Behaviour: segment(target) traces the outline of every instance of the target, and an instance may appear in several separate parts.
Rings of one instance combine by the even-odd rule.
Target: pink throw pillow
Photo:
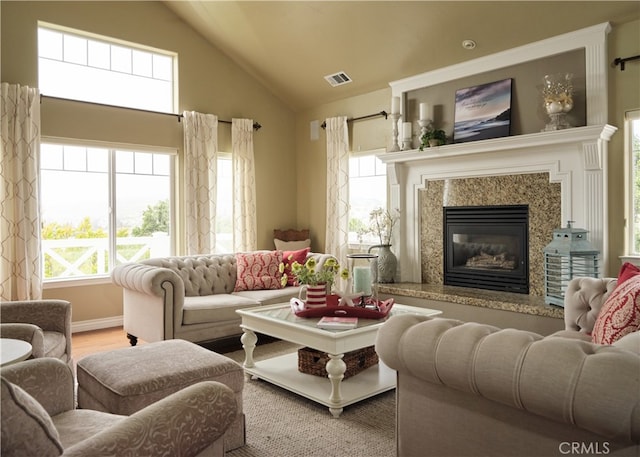
[[[640,274],[640,269],[633,264],[629,262],[625,262],[621,267],[618,275],[617,282],[618,286],[625,281],[632,277]]]
[[[592,342],[600,344],[611,344],[626,335],[639,329],[640,327],[640,275],[634,275],[627,279],[617,286],[605,302],[595,322],[592,334]]]
[[[237,278],[234,291],[274,289],[278,289],[282,288],[280,266],[282,262],[282,253],[277,251],[265,252],[241,253],[236,254],[237,264]]]
[[[287,276],[287,286],[294,286],[298,285],[296,278],[292,275],[291,270],[291,266],[294,262],[298,262],[300,264],[304,264],[306,260],[308,253],[310,252],[310,248],[300,249],[302,250],[290,251],[283,251],[283,256],[284,272]]]

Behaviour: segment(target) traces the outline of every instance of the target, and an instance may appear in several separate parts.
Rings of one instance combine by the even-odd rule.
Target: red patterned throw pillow
[[[625,262],[621,267],[617,280],[617,284],[619,285],[624,282],[631,277],[636,276],[640,274],[640,268],[629,262]]]
[[[282,262],[282,253],[278,251],[265,252],[241,253],[236,254],[237,264],[237,278],[234,291],[274,289],[278,289],[282,288],[280,266]]]
[[[605,302],[595,322],[592,334],[592,342],[600,344],[611,344],[626,335],[639,329],[640,327],[640,275],[633,275],[617,286]]]
[[[287,286],[293,286],[297,285],[296,278],[292,275],[291,270],[291,266],[294,262],[298,262],[300,264],[304,264],[306,260],[307,256],[310,251],[310,248],[300,249],[302,250],[290,251],[283,251],[283,256],[284,272],[287,276]]]

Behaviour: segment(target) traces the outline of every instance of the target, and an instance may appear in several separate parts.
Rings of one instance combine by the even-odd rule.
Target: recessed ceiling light
[[[475,41],[468,39],[462,41],[462,46],[464,49],[471,50],[475,48],[476,46],[476,45]]]

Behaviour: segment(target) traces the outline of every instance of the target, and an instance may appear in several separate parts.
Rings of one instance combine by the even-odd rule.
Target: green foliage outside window
[[[349,231],[351,232],[355,232],[360,233],[368,229],[368,227],[366,223],[360,219],[353,218],[349,218]]]
[[[138,237],[145,236],[150,236],[157,232],[168,233],[169,231],[169,204],[168,200],[158,202],[155,206],[149,205],[143,213],[141,226],[135,227],[132,230],[132,236]]]
[[[86,217],[75,227],[70,224],[60,224],[56,222],[47,223],[43,226],[42,233],[42,239],[59,239],[78,238],[82,239],[93,238],[105,238],[108,236],[106,231],[101,228],[94,229],[88,216]]]
[[[44,278],[57,278],[64,274],[68,267],[64,262],[68,264],[80,262],[76,267],[83,275],[95,275],[99,271],[108,271],[109,261],[109,254],[105,251],[103,268],[98,268],[99,257],[96,252],[83,258],[89,250],[84,246],[76,247],[61,247],[52,249],[54,254],[44,254]],[[169,233],[169,204],[167,199],[154,205],[149,205],[142,215],[142,221],[140,225],[132,228],[123,227],[118,229],[116,236],[122,238],[131,236],[136,237],[143,237],[152,236],[155,232]],[[50,222],[43,225],[41,235],[43,240],[86,239],[108,238],[108,232],[102,228],[94,228],[89,217],[85,217],[78,225],[66,224],[61,224],[57,222]],[[128,244],[124,246],[118,246],[118,255],[125,259],[130,259],[143,248],[144,243],[138,244]],[[148,251],[138,258],[145,259],[150,257]],[[65,260],[62,263],[56,256]]]

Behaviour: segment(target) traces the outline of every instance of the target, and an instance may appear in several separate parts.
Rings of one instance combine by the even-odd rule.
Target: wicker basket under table
[[[298,370],[303,373],[324,377],[327,377],[326,364],[329,359],[327,354],[308,347],[298,349]],[[344,354],[343,360],[346,365],[346,370],[344,374],[344,379],[348,378],[378,363],[378,356],[373,345],[365,348],[350,352]]]

